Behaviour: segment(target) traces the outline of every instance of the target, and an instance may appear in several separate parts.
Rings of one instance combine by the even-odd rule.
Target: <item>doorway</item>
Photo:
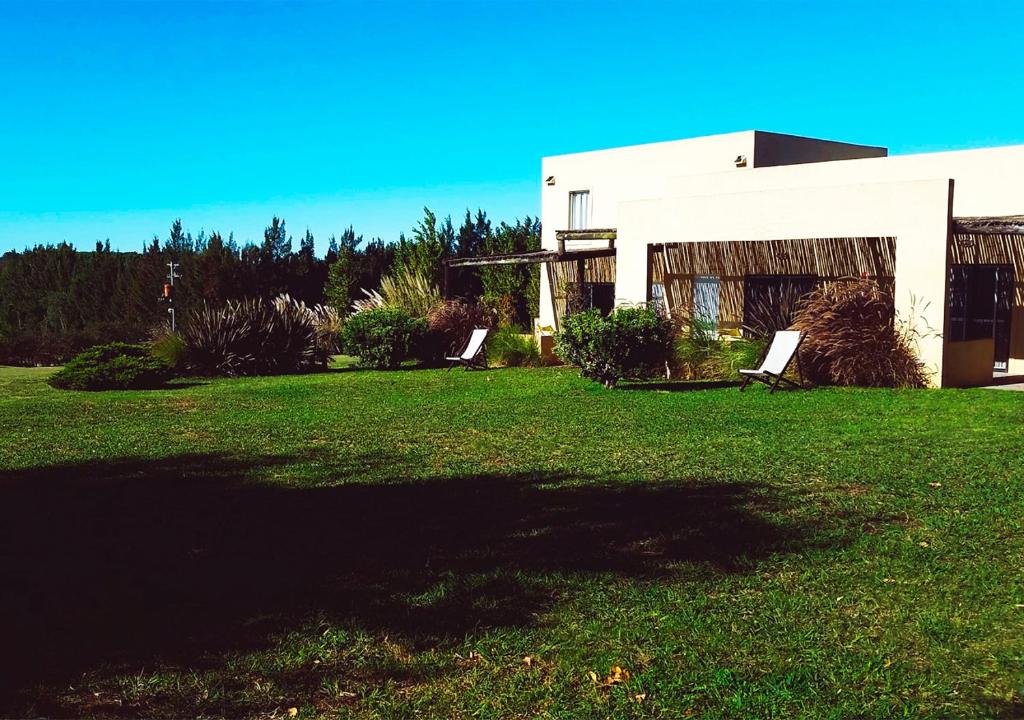
[[[951,265],[950,270],[950,341],[978,340],[990,338],[994,339],[994,371],[1007,372],[1010,344],[1011,315],[1014,285],[1013,265]]]

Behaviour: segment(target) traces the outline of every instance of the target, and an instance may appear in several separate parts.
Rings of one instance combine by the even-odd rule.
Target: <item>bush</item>
[[[653,309],[641,306],[617,309],[606,318],[597,308],[567,316],[562,330],[556,337],[556,352],[564,361],[580,367],[582,376],[601,382],[607,387],[613,387],[622,377],[635,378],[646,377],[662,371],[671,354],[672,332],[670,322]]]
[[[362,365],[377,368],[395,368],[404,360],[412,356],[419,347],[427,331],[427,323],[424,319],[414,317],[407,312],[396,308],[378,308],[357,313],[348,319],[342,331],[342,346],[344,351],[357,357]]]
[[[474,328],[490,327],[492,323],[482,307],[457,300],[448,300],[434,307],[426,316],[429,332],[423,352],[424,359],[441,359],[446,354],[460,353],[465,347]]]
[[[489,363],[503,367],[536,367],[542,364],[539,348],[532,335],[523,335],[516,327],[502,327],[487,342],[487,354]]]
[[[282,294],[269,303],[257,298],[230,301],[215,309],[206,305],[191,313],[184,325],[182,334],[185,341],[187,366],[193,371],[202,374],[241,375],[266,375],[308,371],[325,368],[333,345],[324,339],[319,329],[323,324],[317,310]]]
[[[820,384],[849,385],[876,387],[925,387],[928,377],[914,349],[916,333],[913,328],[898,323],[895,314],[893,296],[873,281],[851,280],[832,284],[811,292],[795,315],[793,327],[806,333],[798,356],[806,378]]]
[[[171,368],[162,360],[152,356],[147,346],[122,343],[111,343],[91,348],[74,357],[59,371],[50,377],[48,381],[51,386],[61,389],[82,390],[139,389],[157,388],[166,383],[173,375]]]
[[[186,356],[186,344],[180,334],[168,332],[155,338],[150,342],[150,353],[167,364],[173,371],[180,372],[185,368]]]

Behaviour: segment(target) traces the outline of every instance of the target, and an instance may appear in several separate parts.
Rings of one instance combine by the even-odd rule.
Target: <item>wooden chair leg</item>
[[[782,375],[777,375],[779,376],[775,376],[775,381],[771,384],[770,393],[771,395],[775,392],[779,385],[782,380]]]
[[[748,385],[750,381],[751,377],[750,375],[745,375],[741,385],[739,389],[742,393]]]

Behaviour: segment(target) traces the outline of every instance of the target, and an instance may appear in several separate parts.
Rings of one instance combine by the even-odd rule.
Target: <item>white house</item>
[[[928,334],[920,340],[920,353],[938,386],[989,384],[995,371],[1024,375],[1024,146],[910,155],[888,156],[887,149],[756,131],[743,132],[543,158],[541,176],[543,239],[539,328],[558,328],[569,291],[586,304],[601,306],[659,301],[671,312],[697,312],[716,322],[723,332],[738,332],[759,303],[815,282],[867,277],[892,285],[898,314]]]

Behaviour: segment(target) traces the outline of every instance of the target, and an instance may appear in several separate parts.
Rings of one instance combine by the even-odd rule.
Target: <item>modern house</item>
[[[882,148],[755,131],[728,134],[543,158],[542,169],[543,251],[529,261],[542,262],[539,328],[558,329],[568,301],[610,309],[613,305],[659,302],[671,313],[697,314],[726,333],[738,333],[761,313],[818,283],[870,277],[893,289],[897,316],[917,326],[920,354],[938,387],[991,384],[994,373],[1024,374],[1024,146],[893,156]]]

